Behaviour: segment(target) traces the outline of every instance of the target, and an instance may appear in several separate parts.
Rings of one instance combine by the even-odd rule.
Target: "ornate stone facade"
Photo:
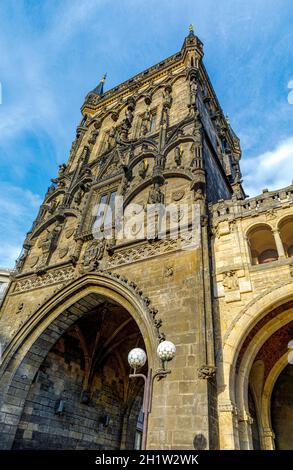
[[[271,417],[270,398],[275,382],[287,364],[286,348],[292,331],[293,267],[293,186],[271,192],[265,189],[259,197],[247,198],[241,184],[239,140],[223,114],[203,63],[203,45],[192,29],[179,52],[105,93],[103,80],[86,98],[82,108],[82,120],[78,126],[67,163],[61,165],[57,177],[53,178],[37,217],[26,238],[1,310],[0,325],[2,360],[0,371],[0,448],[133,448],[142,395],[141,383],[129,383],[127,357],[129,348],[139,345],[147,350],[149,368],[161,367],[155,352],[159,342],[167,338],[175,343],[178,352],[171,365],[172,373],[165,379],[155,384],[147,443],[149,449],[228,449],[275,448],[275,438]],[[170,213],[166,238],[160,236],[165,213],[153,211],[150,237],[145,235],[145,214],[149,205],[175,207],[177,212]],[[114,208],[115,196],[123,197],[123,215],[115,208],[115,218],[108,210]],[[172,237],[172,223],[182,222],[187,221],[179,236]],[[273,342],[279,341],[275,355],[268,354]],[[279,434],[286,425],[280,417],[277,421]],[[195,207],[195,219],[190,223],[190,207]],[[276,442],[284,443],[284,433]]]

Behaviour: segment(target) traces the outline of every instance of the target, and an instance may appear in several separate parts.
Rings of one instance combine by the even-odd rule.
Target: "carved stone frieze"
[[[120,265],[132,263],[143,259],[153,257],[162,254],[178,250],[181,248],[180,240],[174,239],[168,239],[164,240],[159,240],[153,243],[146,242],[136,247],[127,248],[115,251],[112,257],[108,259],[108,264],[109,268]]]
[[[66,267],[50,271],[45,274],[41,275],[33,275],[20,280],[16,282],[12,294],[17,294],[35,289],[42,287],[48,286],[54,284],[67,282],[71,281],[74,277],[74,268],[70,266],[71,267]]]

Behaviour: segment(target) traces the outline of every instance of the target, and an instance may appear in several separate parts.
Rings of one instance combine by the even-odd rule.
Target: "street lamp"
[[[157,348],[157,355],[162,362],[162,368],[157,370],[153,375],[152,371],[149,367],[147,375],[141,373],[137,373],[136,370],[141,368],[146,362],[147,356],[144,350],[140,348],[135,348],[130,351],[128,355],[128,361],[130,366],[133,370],[133,373],[128,376],[131,378],[141,378],[144,380],[143,411],[144,415],[142,441],[142,450],[146,449],[147,434],[148,426],[148,416],[151,411],[152,404],[153,384],[156,377],[159,381],[160,380],[170,374],[171,370],[166,369],[166,363],[174,358],[176,351],[175,345],[169,341],[162,341]]]

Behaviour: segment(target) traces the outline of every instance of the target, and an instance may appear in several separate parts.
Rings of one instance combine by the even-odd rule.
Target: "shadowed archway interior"
[[[275,445],[277,450],[292,450],[293,446],[293,364],[288,364],[279,376],[273,390],[271,402],[271,414],[272,424],[275,435]]]
[[[129,350],[137,346],[145,348],[140,331],[135,321],[123,307],[113,302],[105,299],[69,327],[53,346],[41,364],[30,387],[16,433],[13,445],[14,449],[42,448],[47,449],[110,449],[133,448],[135,443],[136,425],[142,402],[142,383],[128,379],[129,369],[127,358]]]

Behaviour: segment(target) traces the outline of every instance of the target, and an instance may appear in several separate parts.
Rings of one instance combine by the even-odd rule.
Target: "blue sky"
[[[266,187],[273,189],[291,184],[293,174],[293,98],[289,94],[293,87],[293,0],[95,0],[0,0],[0,80],[2,87],[2,103],[0,107],[0,266],[12,267],[52,177],[56,175],[59,163],[66,161],[80,115],[80,108],[87,92],[95,87],[104,72],[108,74],[106,85],[108,89],[179,50],[188,31],[188,24],[193,23],[195,31],[204,43],[204,61],[224,112],[229,114],[232,127],[240,136],[243,150],[242,165],[246,192],[252,197]]]

